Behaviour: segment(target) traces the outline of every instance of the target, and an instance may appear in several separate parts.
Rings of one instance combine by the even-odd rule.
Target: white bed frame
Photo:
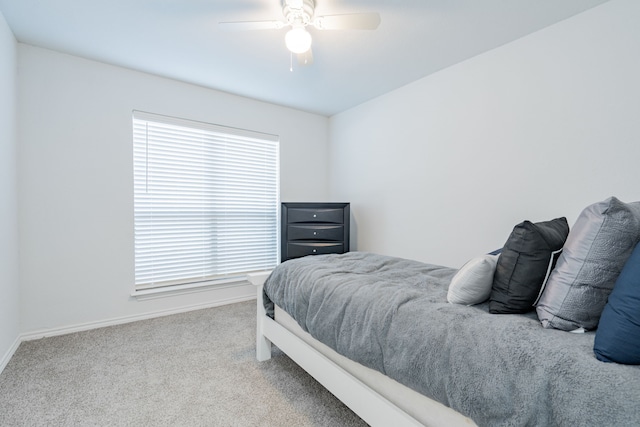
[[[441,404],[433,401],[433,414],[428,416],[432,420],[427,424],[422,423],[387,399],[290,331],[266,315],[263,303],[263,283],[254,283],[257,287],[257,329],[256,352],[258,361],[264,361],[271,358],[271,343],[275,345],[372,427],[385,427],[420,426],[470,426],[475,425],[473,421],[443,406],[442,410],[437,407]]]

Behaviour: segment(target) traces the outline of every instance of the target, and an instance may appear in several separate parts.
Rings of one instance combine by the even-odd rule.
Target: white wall
[[[625,201],[640,200],[640,14],[640,2],[633,0],[614,0],[563,22],[422,79],[330,119],[330,146],[331,196],[353,202],[355,248],[456,267],[478,254],[501,247],[514,225],[526,219],[536,222],[566,215],[571,226],[584,206],[614,195]]]
[[[502,245],[514,224],[526,218],[537,222],[566,214],[571,224],[585,205],[614,194],[627,201],[640,199],[640,174],[636,165],[640,152],[639,91],[640,3],[630,0],[614,0],[581,15],[423,79],[330,119],[165,79],[18,43],[18,194],[20,268],[17,272],[15,161],[13,92],[15,43],[7,27],[0,21],[0,121],[2,174],[9,174],[0,183],[0,228],[10,236],[1,242],[2,260],[9,266],[0,273],[3,296],[0,300],[0,356],[15,338],[18,327],[16,305],[20,301],[21,333],[91,324],[247,296],[254,290],[249,286],[231,291],[206,292],[140,302],[129,297],[133,281],[133,254],[131,110],[138,109],[281,135],[281,197],[283,201],[328,200],[352,201],[354,249],[374,251],[457,267],[470,257]]]
[[[19,327],[19,311],[18,228],[17,212],[18,208],[17,191],[17,175],[16,96],[17,43],[1,12],[0,14],[0,371],[1,371],[18,343]]]
[[[20,224],[22,332],[27,334],[43,330],[70,327],[200,304],[207,304],[254,294],[252,285],[230,290],[205,292],[139,302],[129,297],[134,282],[133,234],[133,191],[131,114],[134,109],[247,129],[279,135],[281,139],[281,197],[282,201],[325,200],[328,194],[327,163],[328,118],[281,107],[26,45],[18,44],[19,79],[18,104]]]

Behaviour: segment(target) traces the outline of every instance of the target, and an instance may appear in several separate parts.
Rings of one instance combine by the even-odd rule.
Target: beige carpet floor
[[[276,348],[272,360],[258,363],[255,358],[255,302],[246,302],[66,335],[22,343],[0,377],[0,426],[301,426],[367,426],[358,417]]]

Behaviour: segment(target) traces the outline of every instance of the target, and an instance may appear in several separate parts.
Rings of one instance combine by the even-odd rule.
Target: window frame
[[[190,292],[209,287],[231,286],[247,282],[252,276],[262,275],[277,265],[280,259],[279,246],[280,222],[279,137],[276,135],[134,110],[132,116],[134,167],[134,296],[146,296],[159,293]],[[216,233],[209,230],[207,243],[198,245],[209,249],[199,249],[212,259],[232,252],[237,255],[238,248],[251,248],[246,239],[258,239],[262,245],[266,240],[271,247],[261,247],[241,269],[224,267],[218,271],[212,266],[202,269],[216,273],[171,279],[171,273],[156,273],[160,279],[143,280],[142,277],[155,276],[156,271],[146,275],[141,271],[155,255],[150,255],[156,243],[162,244],[162,238],[153,238],[154,230],[142,230],[154,221],[154,209],[167,216],[161,201],[154,202],[154,196],[180,199],[179,188],[183,185],[187,194],[195,199],[191,169],[187,169],[187,184],[179,183],[181,170],[192,165],[171,165],[182,162],[166,155],[164,160],[157,160],[158,154],[152,153],[152,145],[184,149],[180,144],[193,145],[193,139],[179,140],[182,132],[190,137],[200,135],[201,154],[202,165],[195,161],[193,176],[204,174],[198,178],[202,183],[202,218],[209,217],[221,206],[214,199],[221,194],[234,197],[223,197],[225,208],[216,213],[229,221]],[[250,232],[236,233],[242,229],[260,226],[266,224],[263,237],[241,237],[240,233],[250,236]],[[229,259],[228,266],[241,265],[245,254]],[[215,229],[210,220],[201,218],[199,222],[207,229]],[[246,179],[245,186],[250,191],[238,190],[241,174]],[[143,148],[140,132],[141,122],[146,123]],[[224,162],[218,157],[220,154],[236,156]],[[222,243],[233,249],[211,248]],[[182,258],[200,257],[189,247],[192,254]],[[252,165],[262,170],[256,173],[247,167]],[[264,164],[260,163],[262,144],[264,153]],[[171,255],[161,256],[157,259],[171,260]],[[241,246],[232,246],[237,236]],[[189,148],[184,152],[195,153],[198,149]],[[176,173],[175,182],[171,181],[170,173]],[[159,188],[173,193],[168,197]],[[159,179],[160,168],[165,175]],[[172,269],[157,267],[158,271]],[[263,218],[255,212],[263,212]],[[149,133],[150,124],[154,131]],[[151,219],[142,220],[145,215]],[[191,230],[184,233],[191,235]]]

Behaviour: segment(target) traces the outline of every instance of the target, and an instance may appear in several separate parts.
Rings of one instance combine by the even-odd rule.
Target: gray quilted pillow
[[[582,328],[588,330],[596,328],[601,314],[616,280],[629,256],[640,239],[640,202],[625,203],[612,196],[606,200],[589,206],[583,210],[569,234],[561,255],[548,281],[536,308],[538,316],[544,327],[571,330]]]

